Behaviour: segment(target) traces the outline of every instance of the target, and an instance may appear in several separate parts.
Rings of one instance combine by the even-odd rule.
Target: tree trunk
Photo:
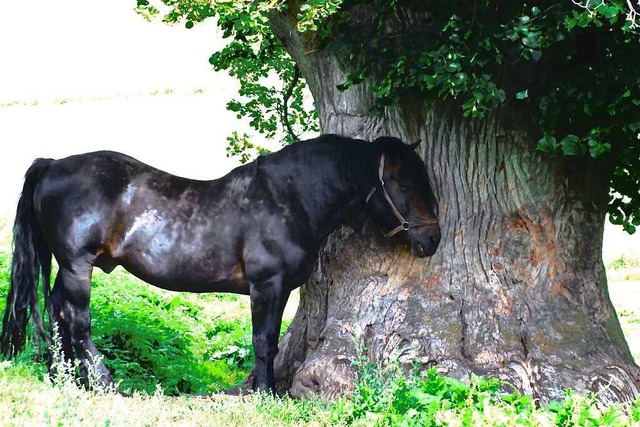
[[[322,131],[371,140],[380,135],[393,135],[408,142],[422,139],[421,153],[437,193],[442,239],[436,255],[427,260],[412,257],[409,247],[397,239],[385,239],[375,225],[360,217],[330,235],[311,278],[303,287],[298,313],[282,340],[276,362],[278,385],[298,397],[316,394],[329,398],[348,393],[353,386],[357,343],[363,346],[366,357],[383,365],[396,361],[408,365],[418,361],[424,368],[434,366],[444,374],[465,380],[473,373],[500,378],[521,392],[545,401],[562,397],[562,388],[597,392],[603,401],[626,400],[639,394],[640,370],[633,361],[608,294],[601,253],[610,172],[605,164],[578,157],[555,158],[535,151],[536,138],[531,130],[517,126],[517,111],[509,120],[499,111],[480,120],[461,118],[459,106],[406,99],[402,105],[378,117],[369,114],[372,98],[364,83],[340,93],[335,87],[346,79],[338,57],[308,50],[285,20],[273,19],[273,25],[307,79],[320,114]]]

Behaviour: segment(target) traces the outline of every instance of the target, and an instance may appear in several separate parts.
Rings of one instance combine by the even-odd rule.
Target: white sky
[[[11,0],[0,0],[0,102],[14,99],[83,96],[111,94],[115,92],[133,93],[179,86],[185,88],[202,86],[211,81],[212,74],[208,59],[211,53],[221,45],[221,37],[213,22],[204,22],[187,31],[183,26],[170,26],[160,23],[148,23],[134,12],[135,0],[31,0],[27,2]]]

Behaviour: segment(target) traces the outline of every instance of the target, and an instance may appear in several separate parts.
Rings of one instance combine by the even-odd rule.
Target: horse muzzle
[[[423,258],[431,256],[435,253],[439,245],[440,241],[440,231],[438,227],[436,230],[427,232],[420,236],[409,236],[410,241],[413,255],[420,258]]]

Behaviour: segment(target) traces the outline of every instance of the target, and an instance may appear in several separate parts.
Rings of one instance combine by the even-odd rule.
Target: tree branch
[[[287,133],[291,136],[293,141],[298,141],[299,139],[297,135],[295,135],[289,120],[288,107],[289,99],[291,98],[293,91],[297,85],[300,77],[300,70],[297,64],[294,67],[294,73],[293,78],[283,97],[282,104],[282,113],[281,120],[283,124],[287,129]]]
[[[627,5],[629,10],[627,14],[627,18],[629,21],[632,29],[639,28],[640,26],[637,22],[638,19],[640,15],[640,12],[634,7],[636,7],[632,2],[631,0],[627,0]],[[640,9],[640,1],[638,1],[637,5]]]

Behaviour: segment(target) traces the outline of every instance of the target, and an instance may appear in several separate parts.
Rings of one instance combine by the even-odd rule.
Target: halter
[[[383,175],[385,160],[385,154],[382,152],[380,159],[378,174],[381,190],[386,200],[394,215],[398,220],[400,224],[389,232],[385,234],[385,237],[392,237],[402,231],[406,231],[413,228],[431,225],[437,225],[438,223],[437,219],[415,221],[411,223],[407,221],[396,207],[386,189],[384,180],[383,179]],[[368,194],[366,198],[365,205],[367,204],[377,189],[378,187],[374,186]]]

